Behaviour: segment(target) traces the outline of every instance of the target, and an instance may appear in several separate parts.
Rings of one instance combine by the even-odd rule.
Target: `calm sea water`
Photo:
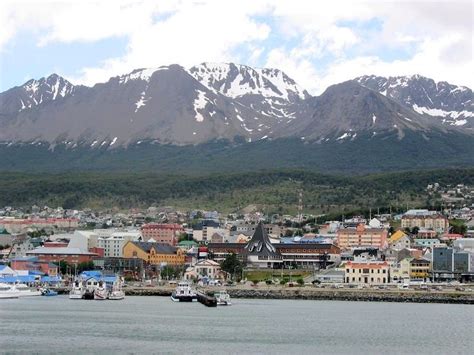
[[[83,353],[94,354],[125,353],[171,353],[190,354],[195,353],[218,354],[315,354],[319,353],[358,354],[472,354],[474,347],[474,307],[466,305],[349,302],[332,301],[260,300],[236,299],[231,307],[207,308],[198,303],[175,303],[165,297],[129,297],[122,301],[99,301],[69,300],[66,296],[25,298],[16,300],[0,300],[0,353]]]

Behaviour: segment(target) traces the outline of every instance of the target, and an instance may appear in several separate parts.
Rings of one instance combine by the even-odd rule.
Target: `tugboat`
[[[220,306],[228,306],[232,304],[231,301],[230,296],[225,290],[221,290],[221,291],[215,293],[214,295],[217,301],[217,305]]]
[[[84,292],[83,299],[90,300],[96,299],[95,298],[95,291],[99,286],[99,281],[93,277],[89,277],[85,282],[85,287]]]
[[[123,290],[122,289],[122,281],[118,276],[112,287],[112,289],[108,296],[108,299],[111,300],[121,300],[125,298],[125,294]]]
[[[178,283],[178,284],[175,291],[173,291],[171,297],[172,301],[177,302],[192,302],[197,301],[197,296],[196,292],[192,289],[189,283],[184,281],[182,281]]]
[[[98,287],[94,290],[94,300],[106,300],[108,296],[108,292],[105,284],[103,281],[99,281]]]
[[[83,283],[78,280],[74,281],[73,285],[69,294],[69,299],[83,299],[84,297],[85,291],[82,284]]]

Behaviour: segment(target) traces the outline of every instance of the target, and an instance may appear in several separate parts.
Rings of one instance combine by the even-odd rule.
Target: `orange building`
[[[157,265],[164,263],[171,265],[183,265],[185,262],[185,257],[186,253],[182,249],[171,246],[167,244],[158,243],[142,242],[128,241],[123,248],[123,258],[139,258],[150,264]]]
[[[337,240],[338,246],[342,249],[347,249],[359,247],[370,247],[382,249],[386,248],[387,244],[387,239],[388,233],[386,229],[380,228],[367,228],[364,224],[360,224],[355,228],[350,228],[342,229],[338,230],[337,235]]]

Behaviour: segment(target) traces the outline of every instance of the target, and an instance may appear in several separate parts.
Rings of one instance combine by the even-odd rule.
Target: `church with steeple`
[[[258,268],[278,268],[283,263],[283,259],[280,253],[271,242],[262,222],[259,222],[251,239],[244,248],[244,252],[247,260],[247,266]]]

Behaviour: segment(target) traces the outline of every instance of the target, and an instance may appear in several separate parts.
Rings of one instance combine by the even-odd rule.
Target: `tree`
[[[242,262],[238,259],[236,254],[234,253],[227,255],[227,256],[223,262],[222,261],[221,268],[222,270],[228,273],[232,276],[232,279],[234,279],[236,275],[241,275],[242,269],[243,271],[243,266]]]
[[[450,229],[451,233],[465,235],[467,231],[467,227],[462,220],[461,220],[454,219],[449,221]]]
[[[417,235],[419,231],[419,227],[416,226],[412,228],[412,231],[411,231],[413,235]]]

